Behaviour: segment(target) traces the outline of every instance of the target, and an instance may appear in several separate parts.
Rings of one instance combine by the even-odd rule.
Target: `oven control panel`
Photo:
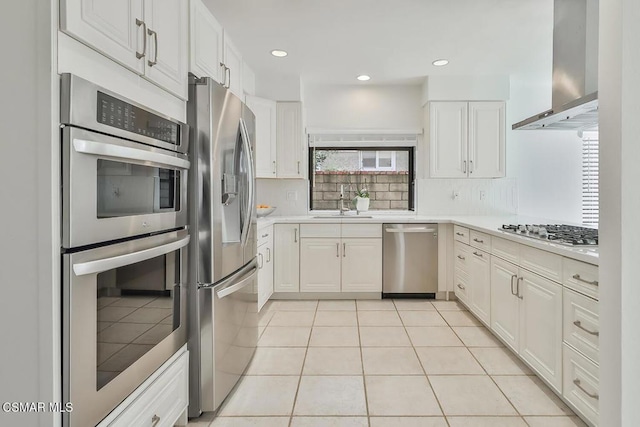
[[[179,125],[172,121],[130,104],[114,97],[98,91],[97,94],[97,121],[102,124],[121,129],[141,135],[177,145],[181,144],[180,138]]]

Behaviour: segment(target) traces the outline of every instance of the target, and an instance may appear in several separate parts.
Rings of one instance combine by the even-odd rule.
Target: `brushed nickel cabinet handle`
[[[518,291],[514,292],[514,283],[518,276],[514,274],[514,275],[511,276],[510,284],[511,290],[512,295],[517,296],[518,296],[517,292]]]
[[[154,61],[148,60],[148,64],[151,68],[152,67],[157,64],[158,52],[158,41],[157,32],[153,30],[149,29],[148,28],[147,33],[147,34],[154,37],[154,43],[155,48],[154,52]]]
[[[483,257],[483,256],[482,254],[475,251],[474,250],[473,254],[479,257]]]
[[[589,330],[582,326],[581,321],[577,320],[573,322],[574,325],[580,329],[581,329],[591,335],[598,336],[599,336],[599,331],[593,331]]]
[[[473,240],[478,243],[484,243],[484,241],[476,238],[473,239]]]
[[[591,393],[586,390],[581,384],[581,381],[578,379],[574,379],[573,382],[577,387],[589,397],[594,399],[599,400],[599,395],[596,393]]]
[[[271,260],[271,250],[270,248],[266,248],[267,250],[267,262],[270,262]]]
[[[464,236],[464,233],[456,232],[456,235],[460,236]]]
[[[473,173],[473,160],[470,160],[469,163],[469,173]]]
[[[458,285],[457,283],[457,287],[462,290],[466,289],[466,287],[459,283]]]
[[[223,81],[218,84],[222,85],[224,87],[226,87],[227,73],[227,68],[223,62],[218,63],[223,70],[224,74]]]
[[[300,161],[298,161],[297,164],[297,173],[300,174]]]
[[[159,423],[160,419],[160,417],[154,414],[154,416],[152,418],[152,427],[154,427]]]
[[[228,74],[228,82],[226,86],[226,88],[230,89],[231,83],[231,70],[230,68],[225,66],[226,70],[226,71]]]
[[[273,174],[276,174],[276,161],[272,161],[273,169]]]
[[[261,269],[263,268],[264,261],[264,257],[263,257],[262,253],[258,253],[259,261],[260,259],[259,266],[258,268]]]
[[[466,258],[461,255],[457,255],[457,259],[458,258],[461,260],[466,260]]]
[[[298,230],[296,227],[294,230],[294,243],[297,243],[298,241]]]
[[[465,161],[463,161],[463,173],[467,173],[467,168],[466,166],[467,162]]]
[[[146,56],[147,44],[147,36],[146,38],[147,30],[146,23],[143,21],[136,18],[136,24],[138,27],[142,26],[143,30],[143,49],[142,53],[141,53],[136,50],[136,59],[140,59]]]
[[[339,243],[336,243],[336,257],[339,257],[340,256],[339,251],[340,253]]]
[[[516,290],[518,298],[521,299],[523,299],[523,295],[521,295],[520,290],[520,283],[525,279],[522,277],[518,277],[516,284],[517,284]]]
[[[590,285],[599,286],[599,282],[597,280],[591,281],[586,280],[582,278],[581,278],[580,274],[575,274],[571,277],[574,279],[579,281]]]
[[[343,243],[343,257],[346,257],[346,243]]]

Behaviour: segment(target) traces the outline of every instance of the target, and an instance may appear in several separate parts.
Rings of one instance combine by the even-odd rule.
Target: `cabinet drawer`
[[[341,236],[344,238],[382,238],[382,224],[341,224]]]
[[[469,234],[469,229],[467,228],[456,225],[454,225],[454,236],[455,240],[468,244],[470,243]]]
[[[325,237],[334,238],[341,238],[341,223],[324,223],[322,224],[301,224],[300,231],[302,238],[321,238]]]
[[[471,246],[482,250],[487,252],[491,252],[492,239],[490,235],[483,233],[478,232],[474,230],[470,230],[470,244]]]
[[[595,425],[598,425],[599,411],[599,367],[569,346],[564,344],[563,369],[563,395],[575,408],[580,413]]]
[[[468,285],[469,281],[468,274],[464,271],[458,268],[455,269],[454,284],[454,291],[457,298],[464,303],[468,305],[469,291],[469,287]]]
[[[564,316],[563,337],[564,341],[574,347],[596,363],[599,363],[599,325],[598,302],[565,288],[563,298],[563,312]]]
[[[492,254],[498,257],[513,263],[518,265],[520,261],[520,246],[518,243],[505,239],[494,237],[493,236],[491,244],[491,250]]]
[[[270,226],[259,229],[257,233],[258,237],[257,238],[257,246],[259,247],[267,243],[273,239],[273,226]]]
[[[469,272],[469,265],[470,261],[471,249],[469,246],[459,242],[455,242],[454,249],[454,262],[456,269],[463,271],[468,274]]]
[[[599,299],[599,289],[598,285],[599,275],[599,270],[598,266],[581,262],[568,258],[563,258],[563,284],[568,287],[576,291],[596,299]]]
[[[524,245],[520,245],[520,266],[524,268],[556,282],[561,283],[562,281],[562,256],[545,251],[537,249]]]
[[[108,426],[113,427],[144,426],[171,427],[187,407],[188,401],[188,352],[185,352],[159,377],[128,407]],[[158,419],[160,420],[155,424],[153,422]]]

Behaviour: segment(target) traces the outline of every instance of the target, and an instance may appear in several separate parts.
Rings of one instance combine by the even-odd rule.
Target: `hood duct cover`
[[[555,0],[554,4],[552,109],[543,112],[513,125],[513,129],[591,130],[598,128],[598,109],[597,90],[598,68],[598,0]]]

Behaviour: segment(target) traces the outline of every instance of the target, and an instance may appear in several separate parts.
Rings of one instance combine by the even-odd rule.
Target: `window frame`
[[[331,151],[357,151],[361,152],[366,151],[394,151],[392,152],[404,151],[408,152],[408,202],[407,211],[396,210],[399,212],[414,212],[416,208],[415,203],[416,196],[415,191],[415,153],[416,147],[411,146],[391,147],[365,146],[351,146],[315,147],[308,147],[308,181],[309,189],[308,193],[309,211],[314,211],[313,204],[313,195],[315,167],[315,149]],[[389,172],[385,170],[362,170],[366,172]],[[394,159],[393,166],[396,167],[395,154]],[[376,153],[376,164],[378,161],[378,156]],[[361,165],[361,154],[360,156],[360,167]]]
[[[373,172],[377,171],[384,172],[389,172],[396,171],[396,149],[392,150],[370,150],[374,152],[375,152],[375,167],[365,167],[363,164],[363,153],[369,151],[369,150],[359,150],[360,166],[363,171],[369,171]],[[380,151],[388,151],[392,153],[390,158],[391,162],[391,167],[384,167],[380,166]]]

